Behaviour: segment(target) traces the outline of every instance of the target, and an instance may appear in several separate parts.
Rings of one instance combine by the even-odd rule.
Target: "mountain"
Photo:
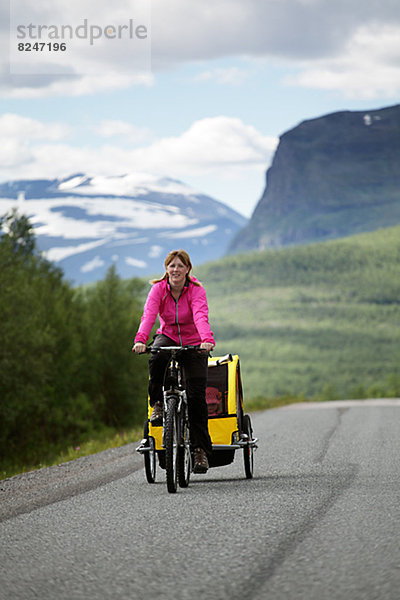
[[[216,356],[240,353],[245,400],[254,397],[299,396],[324,399],[400,396],[400,225],[392,227],[325,242],[234,255],[200,266],[196,273],[206,287],[210,310],[210,321],[216,340]]]
[[[248,224],[232,240],[229,251],[233,252],[303,244],[343,237],[355,233],[366,232],[400,223],[400,104],[379,110],[338,112],[303,122],[298,126],[282,135],[271,166],[267,171],[266,188]]]
[[[0,185],[0,214],[8,213],[13,207],[29,217],[34,227],[39,250],[64,270],[67,279],[76,283],[86,283],[101,279],[110,265],[115,263],[120,276],[124,278],[162,273],[164,256],[171,250],[182,247],[188,251],[194,265],[222,256],[235,233],[245,225],[246,219],[225,205],[203,194],[196,192],[181,182],[167,178],[158,178],[152,175],[135,173],[116,177],[89,177],[83,174],[77,174],[64,179],[12,181]]]

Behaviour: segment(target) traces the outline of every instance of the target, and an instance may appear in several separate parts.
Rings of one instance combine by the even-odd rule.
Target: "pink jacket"
[[[169,284],[167,280],[162,280],[152,286],[146,301],[142,319],[134,342],[146,343],[158,314],[159,316],[160,326],[157,332],[166,335],[177,343],[183,345],[197,345],[203,342],[207,342],[215,345],[215,343],[208,319],[208,307],[205,289],[196,285],[191,282],[187,282],[177,302],[172,295]],[[192,280],[197,281],[193,276]]]

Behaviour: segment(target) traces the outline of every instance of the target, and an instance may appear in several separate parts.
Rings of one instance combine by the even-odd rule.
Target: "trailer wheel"
[[[244,457],[244,463],[246,478],[249,479],[253,478],[254,466],[254,446],[247,445],[243,447]],[[243,431],[248,437],[249,441],[252,440],[253,434],[252,429],[251,420],[249,415],[243,415]]]
[[[149,435],[149,426],[147,421],[144,428],[144,435],[147,440],[149,451],[144,453],[144,462],[146,478],[149,483],[155,483],[156,477],[156,460],[155,441],[153,437]]]

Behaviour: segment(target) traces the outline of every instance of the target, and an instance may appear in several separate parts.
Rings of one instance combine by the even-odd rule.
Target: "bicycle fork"
[[[164,414],[165,417],[170,409],[170,404],[169,400],[172,395],[178,398],[176,409],[177,421],[177,434],[178,446],[183,447],[181,446],[189,445],[189,439],[185,439],[185,424],[189,422],[188,415],[188,411],[186,391],[184,390],[169,390],[163,392]],[[165,448],[165,428],[163,425],[163,445]],[[164,418],[163,423],[166,424],[166,418]]]

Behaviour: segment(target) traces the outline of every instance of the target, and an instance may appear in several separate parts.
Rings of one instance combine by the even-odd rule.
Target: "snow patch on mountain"
[[[166,178],[160,178],[154,175],[143,173],[134,173],[123,176],[116,176],[104,177],[98,176],[91,179],[85,176],[77,176],[59,184],[58,189],[62,190],[74,188],[75,194],[103,196],[101,195],[124,196],[131,197],[141,195],[147,195],[153,192],[166,194],[185,195],[187,199],[198,202],[195,190],[181,182]]]
[[[141,260],[131,257],[125,257],[125,260],[126,264],[131,266],[140,268],[144,268],[148,265],[147,264],[145,261]]]
[[[190,254],[194,265],[222,256],[234,234],[246,223],[246,219],[225,205],[195,190],[179,181],[141,173],[134,173],[122,176],[92,178],[84,174],[77,174],[65,179],[51,180],[32,180],[9,182],[0,185],[0,215],[10,212],[14,208],[29,217],[34,227],[40,249],[48,259],[55,262],[64,269],[67,278],[77,283],[93,281],[102,278],[110,265],[115,264],[121,276],[129,277],[156,273],[161,270],[164,256],[171,250],[182,245]]]
[[[217,230],[217,226],[213,224],[207,226],[198,228],[175,232],[171,232],[171,231],[160,234],[160,237],[167,237],[171,239],[181,239],[195,237],[203,237]]]
[[[74,246],[58,247],[54,247],[44,252],[45,257],[49,260],[53,262],[58,262],[75,254],[78,254],[86,252],[104,244],[107,241],[102,239],[94,242],[85,243]],[[35,232],[37,236],[37,229]]]
[[[198,219],[191,218],[179,212],[179,207],[159,204],[154,201],[150,204],[132,199],[106,198],[97,197],[95,203],[93,197],[66,195],[59,199],[40,199],[20,201],[18,208],[28,214],[36,228],[37,235],[49,235],[70,238],[96,238],[100,236],[116,235],[120,227],[133,227],[137,229],[163,229],[167,226],[173,228],[183,228],[197,223]],[[15,200],[8,198],[2,198],[2,209],[9,210],[15,205]],[[89,219],[96,216],[98,219]]]
[[[105,263],[104,262],[99,256],[95,256],[91,261],[89,261],[83,265],[82,265],[80,269],[82,273],[87,273],[97,268],[103,267]]]

